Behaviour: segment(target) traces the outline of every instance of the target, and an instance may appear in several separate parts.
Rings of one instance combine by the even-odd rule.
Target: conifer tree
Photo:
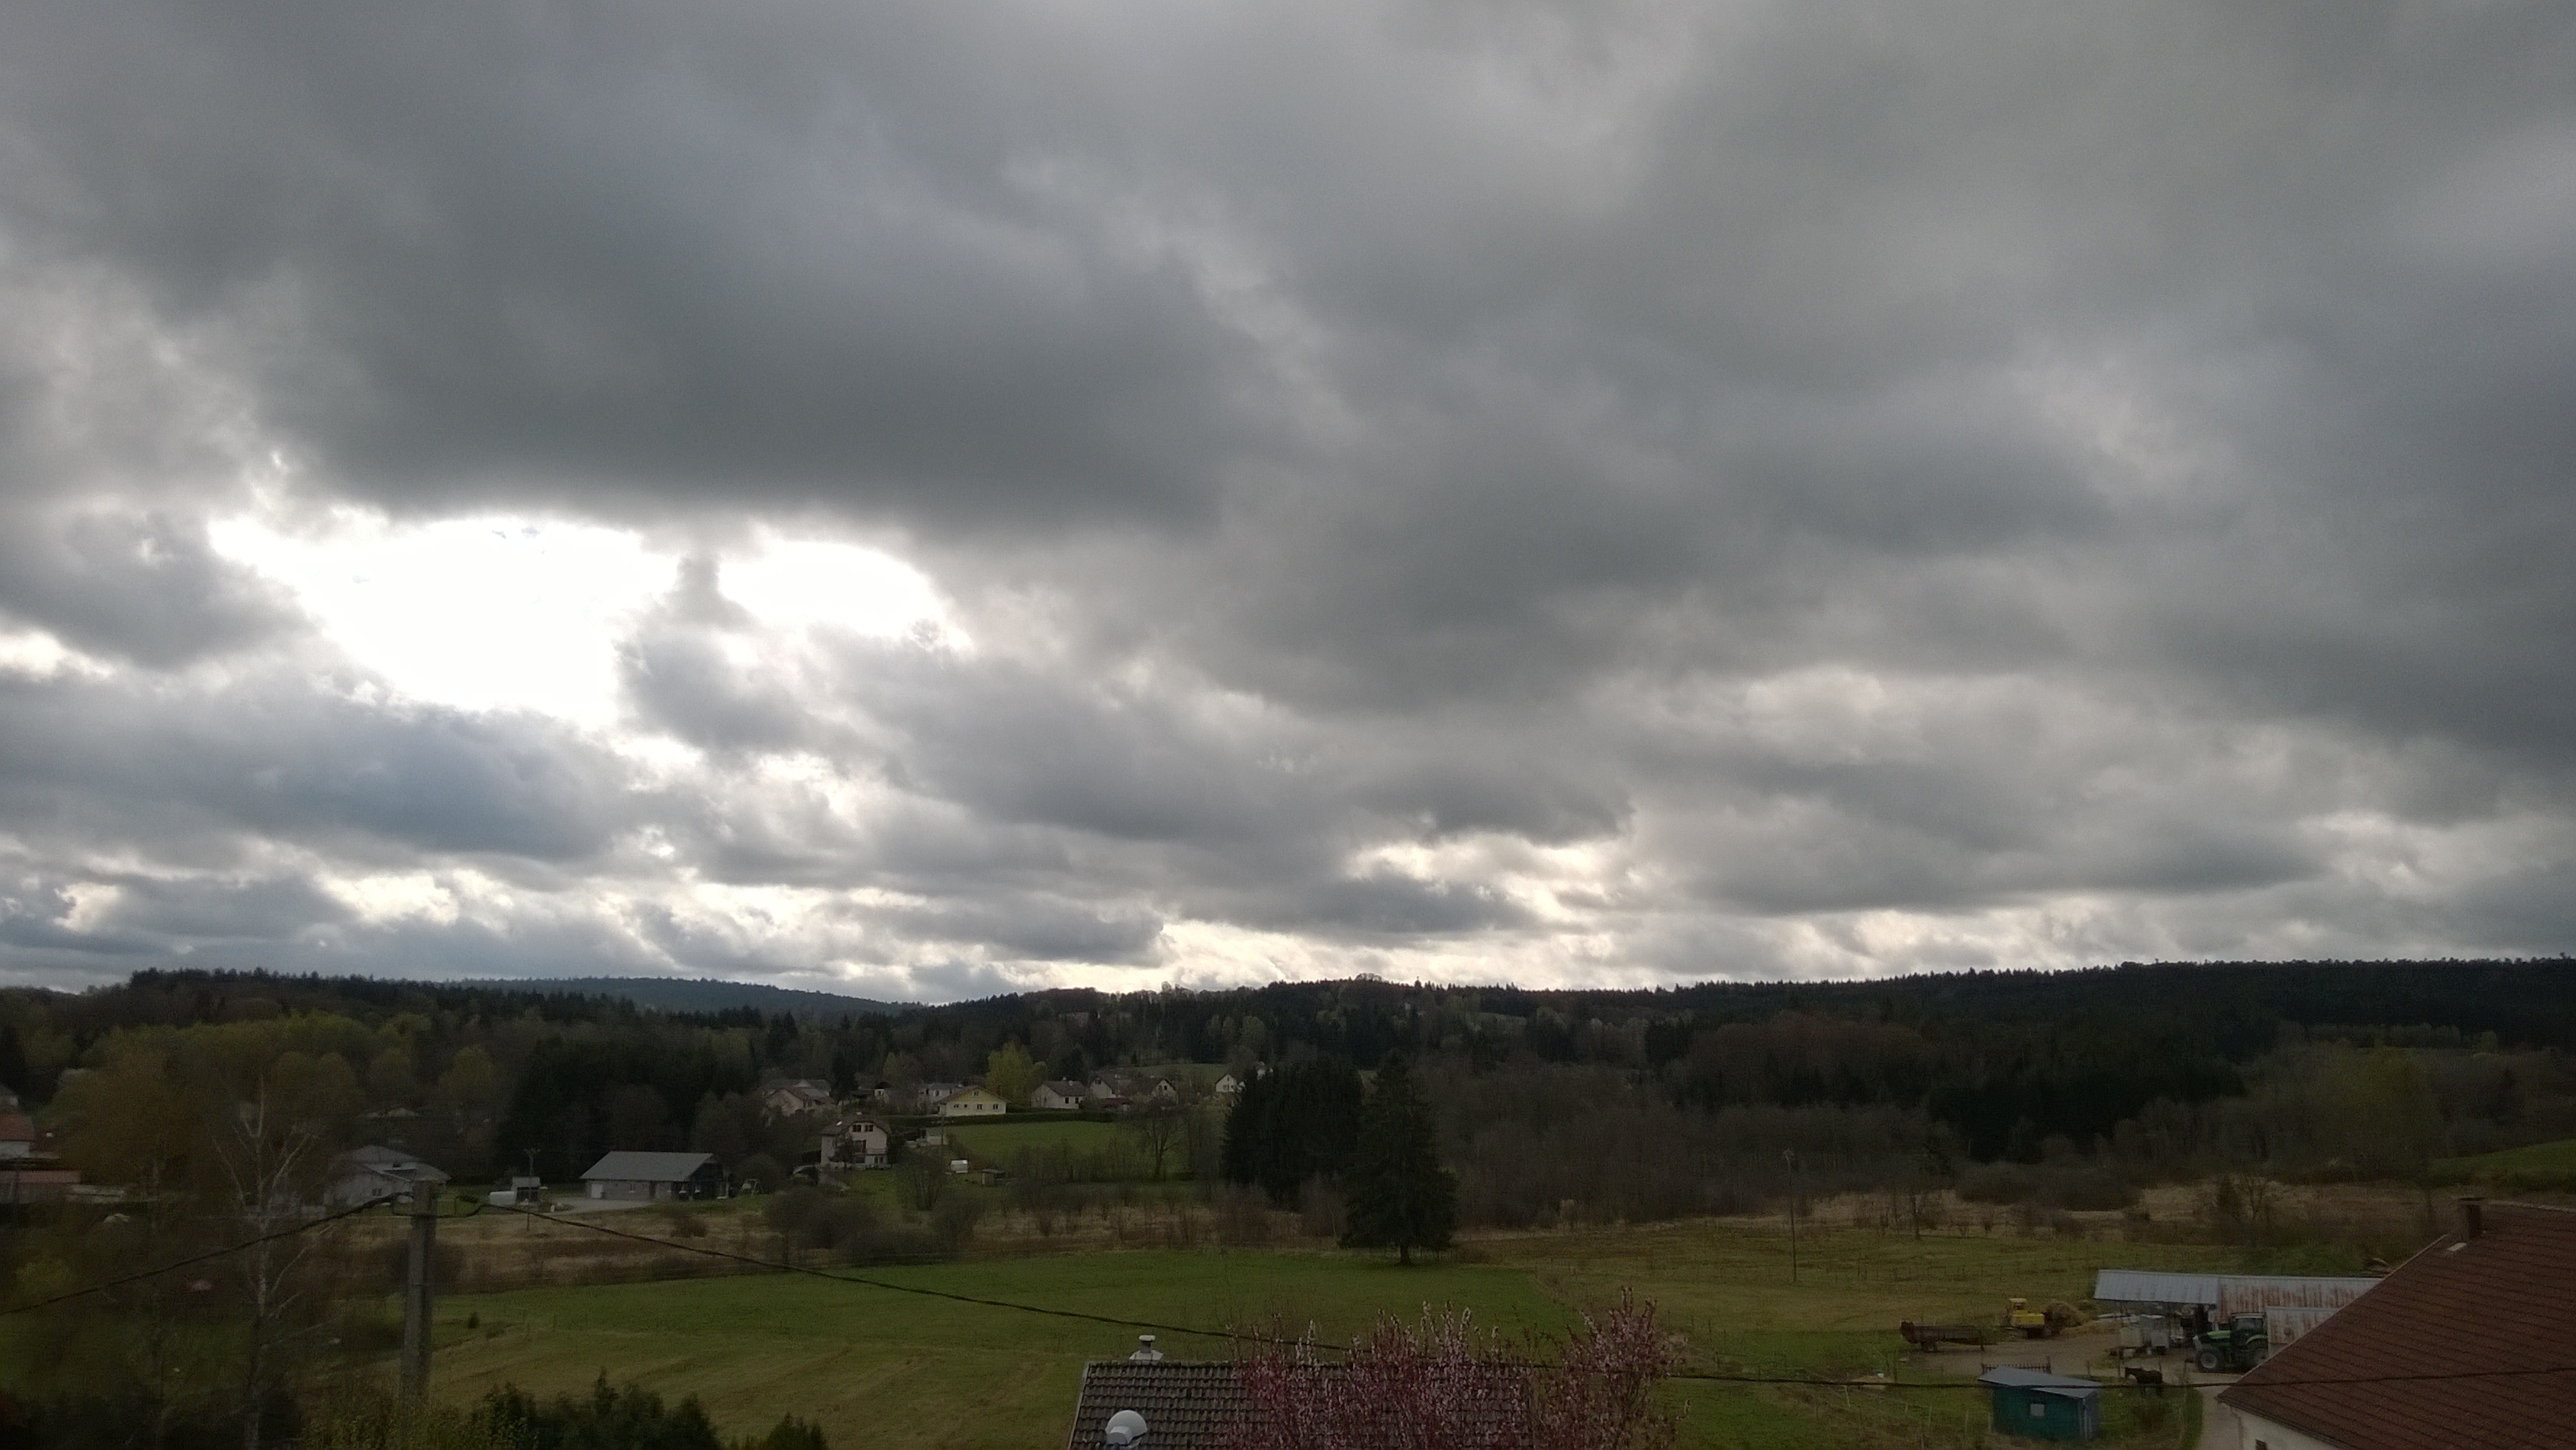
[[[1383,1063],[1363,1114],[1359,1137],[1344,1179],[1347,1214],[1346,1247],[1397,1247],[1401,1263],[1410,1264],[1414,1248],[1439,1249],[1450,1246],[1456,1213],[1456,1179],[1438,1160],[1436,1127],[1430,1107],[1417,1092],[1404,1057],[1397,1054]]]

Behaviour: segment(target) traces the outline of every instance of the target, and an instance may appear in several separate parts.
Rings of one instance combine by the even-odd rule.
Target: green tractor
[[[2195,1365],[2204,1372],[2237,1371],[2250,1370],[2263,1359],[2268,1349],[2266,1317],[2261,1311],[2236,1314],[2226,1326],[2213,1328],[2198,1337]]]

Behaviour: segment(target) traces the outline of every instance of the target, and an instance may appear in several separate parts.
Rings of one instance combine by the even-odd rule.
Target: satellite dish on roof
[[[1147,1434],[1147,1423],[1139,1413],[1133,1410],[1121,1410],[1112,1415],[1104,1428],[1103,1443],[1105,1447],[1132,1447],[1141,1445]]]

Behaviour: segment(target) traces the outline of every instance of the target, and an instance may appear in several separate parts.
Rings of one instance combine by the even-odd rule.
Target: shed
[[[2097,1382],[2005,1366],[1986,1371],[1977,1382],[1991,1390],[1992,1428],[1997,1432],[2048,1440],[2090,1441],[2099,1435],[2101,1385]]]
[[[582,1175],[588,1198],[596,1200],[643,1200],[720,1197],[725,1185],[724,1169],[711,1155],[702,1153],[627,1151],[610,1151]]]

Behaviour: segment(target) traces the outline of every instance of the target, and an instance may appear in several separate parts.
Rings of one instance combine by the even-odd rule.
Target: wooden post
[[[1798,1279],[1798,1196],[1797,1159],[1795,1150],[1784,1150],[1784,1160],[1788,1168],[1790,1181],[1789,1221],[1791,1254],[1792,1284],[1796,1286]]]
[[[437,1189],[434,1183],[418,1182],[413,1190],[401,1357],[401,1391],[408,1397],[423,1397],[428,1390],[430,1357],[431,1273],[437,1216]]]

